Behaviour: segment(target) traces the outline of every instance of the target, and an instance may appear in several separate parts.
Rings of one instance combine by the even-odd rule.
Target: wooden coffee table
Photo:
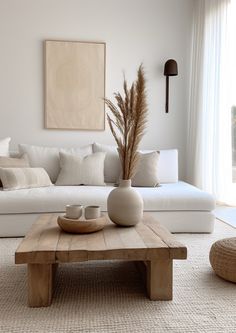
[[[169,231],[162,226],[150,215],[144,215],[143,222],[133,227],[119,227],[112,223],[108,220],[107,224],[104,229],[95,233],[82,235],[65,233],[57,226],[57,214],[46,214],[39,217],[20,244],[15,253],[15,264],[28,264],[28,306],[33,307],[50,306],[52,298],[53,280],[58,264],[73,262],[79,262],[91,260],[126,260],[139,262],[142,266],[142,270],[145,270],[147,293],[151,300],[172,300],[173,273],[172,269],[173,259],[186,259],[187,255],[187,251],[186,247],[177,241]]]

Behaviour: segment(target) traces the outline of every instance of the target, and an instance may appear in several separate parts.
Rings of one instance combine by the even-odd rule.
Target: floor
[[[236,326],[236,285],[221,279],[214,274],[209,262],[209,252],[212,244],[218,239],[236,236],[236,229],[217,219],[214,234],[179,234],[175,237],[188,247],[188,259],[174,261],[174,301],[160,302],[151,301],[147,298],[144,284],[133,262],[98,262],[60,265],[56,279],[54,297],[51,307],[45,308],[27,308],[27,274],[26,265],[14,265],[14,252],[21,239],[0,239],[0,332],[7,333],[67,333],[161,333],[165,332],[182,333],[234,333]]]
[[[218,206],[215,210],[215,214],[217,218],[224,222],[229,224],[235,228],[236,228],[236,207],[222,206]]]

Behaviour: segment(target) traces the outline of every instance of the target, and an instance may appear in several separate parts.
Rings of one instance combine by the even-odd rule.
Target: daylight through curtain
[[[190,89],[188,146],[188,181],[202,189],[215,195],[218,201],[232,204],[236,204],[236,191],[232,182],[232,148],[231,125],[231,115],[233,103],[233,87],[236,92],[236,90],[233,72],[236,71],[233,67],[235,60],[233,35],[232,32],[233,25],[236,20],[236,16],[234,17],[235,0],[199,0],[194,2],[194,11],[191,79]]]

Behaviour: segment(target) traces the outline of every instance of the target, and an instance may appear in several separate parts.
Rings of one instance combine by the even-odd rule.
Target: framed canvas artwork
[[[45,41],[45,127],[49,129],[55,129],[104,130],[105,126],[105,105],[104,101],[105,93],[105,43],[80,42],[64,41]]]

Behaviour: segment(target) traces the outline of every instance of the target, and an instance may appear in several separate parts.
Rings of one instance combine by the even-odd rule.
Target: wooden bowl
[[[107,218],[103,213],[100,218],[94,219],[69,219],[64,216],[58,216],[57,221],[58,224],[62,230],[69,233],[73,233],[80,234],[96,232],[97,231],[102,230],[107,222]]]

